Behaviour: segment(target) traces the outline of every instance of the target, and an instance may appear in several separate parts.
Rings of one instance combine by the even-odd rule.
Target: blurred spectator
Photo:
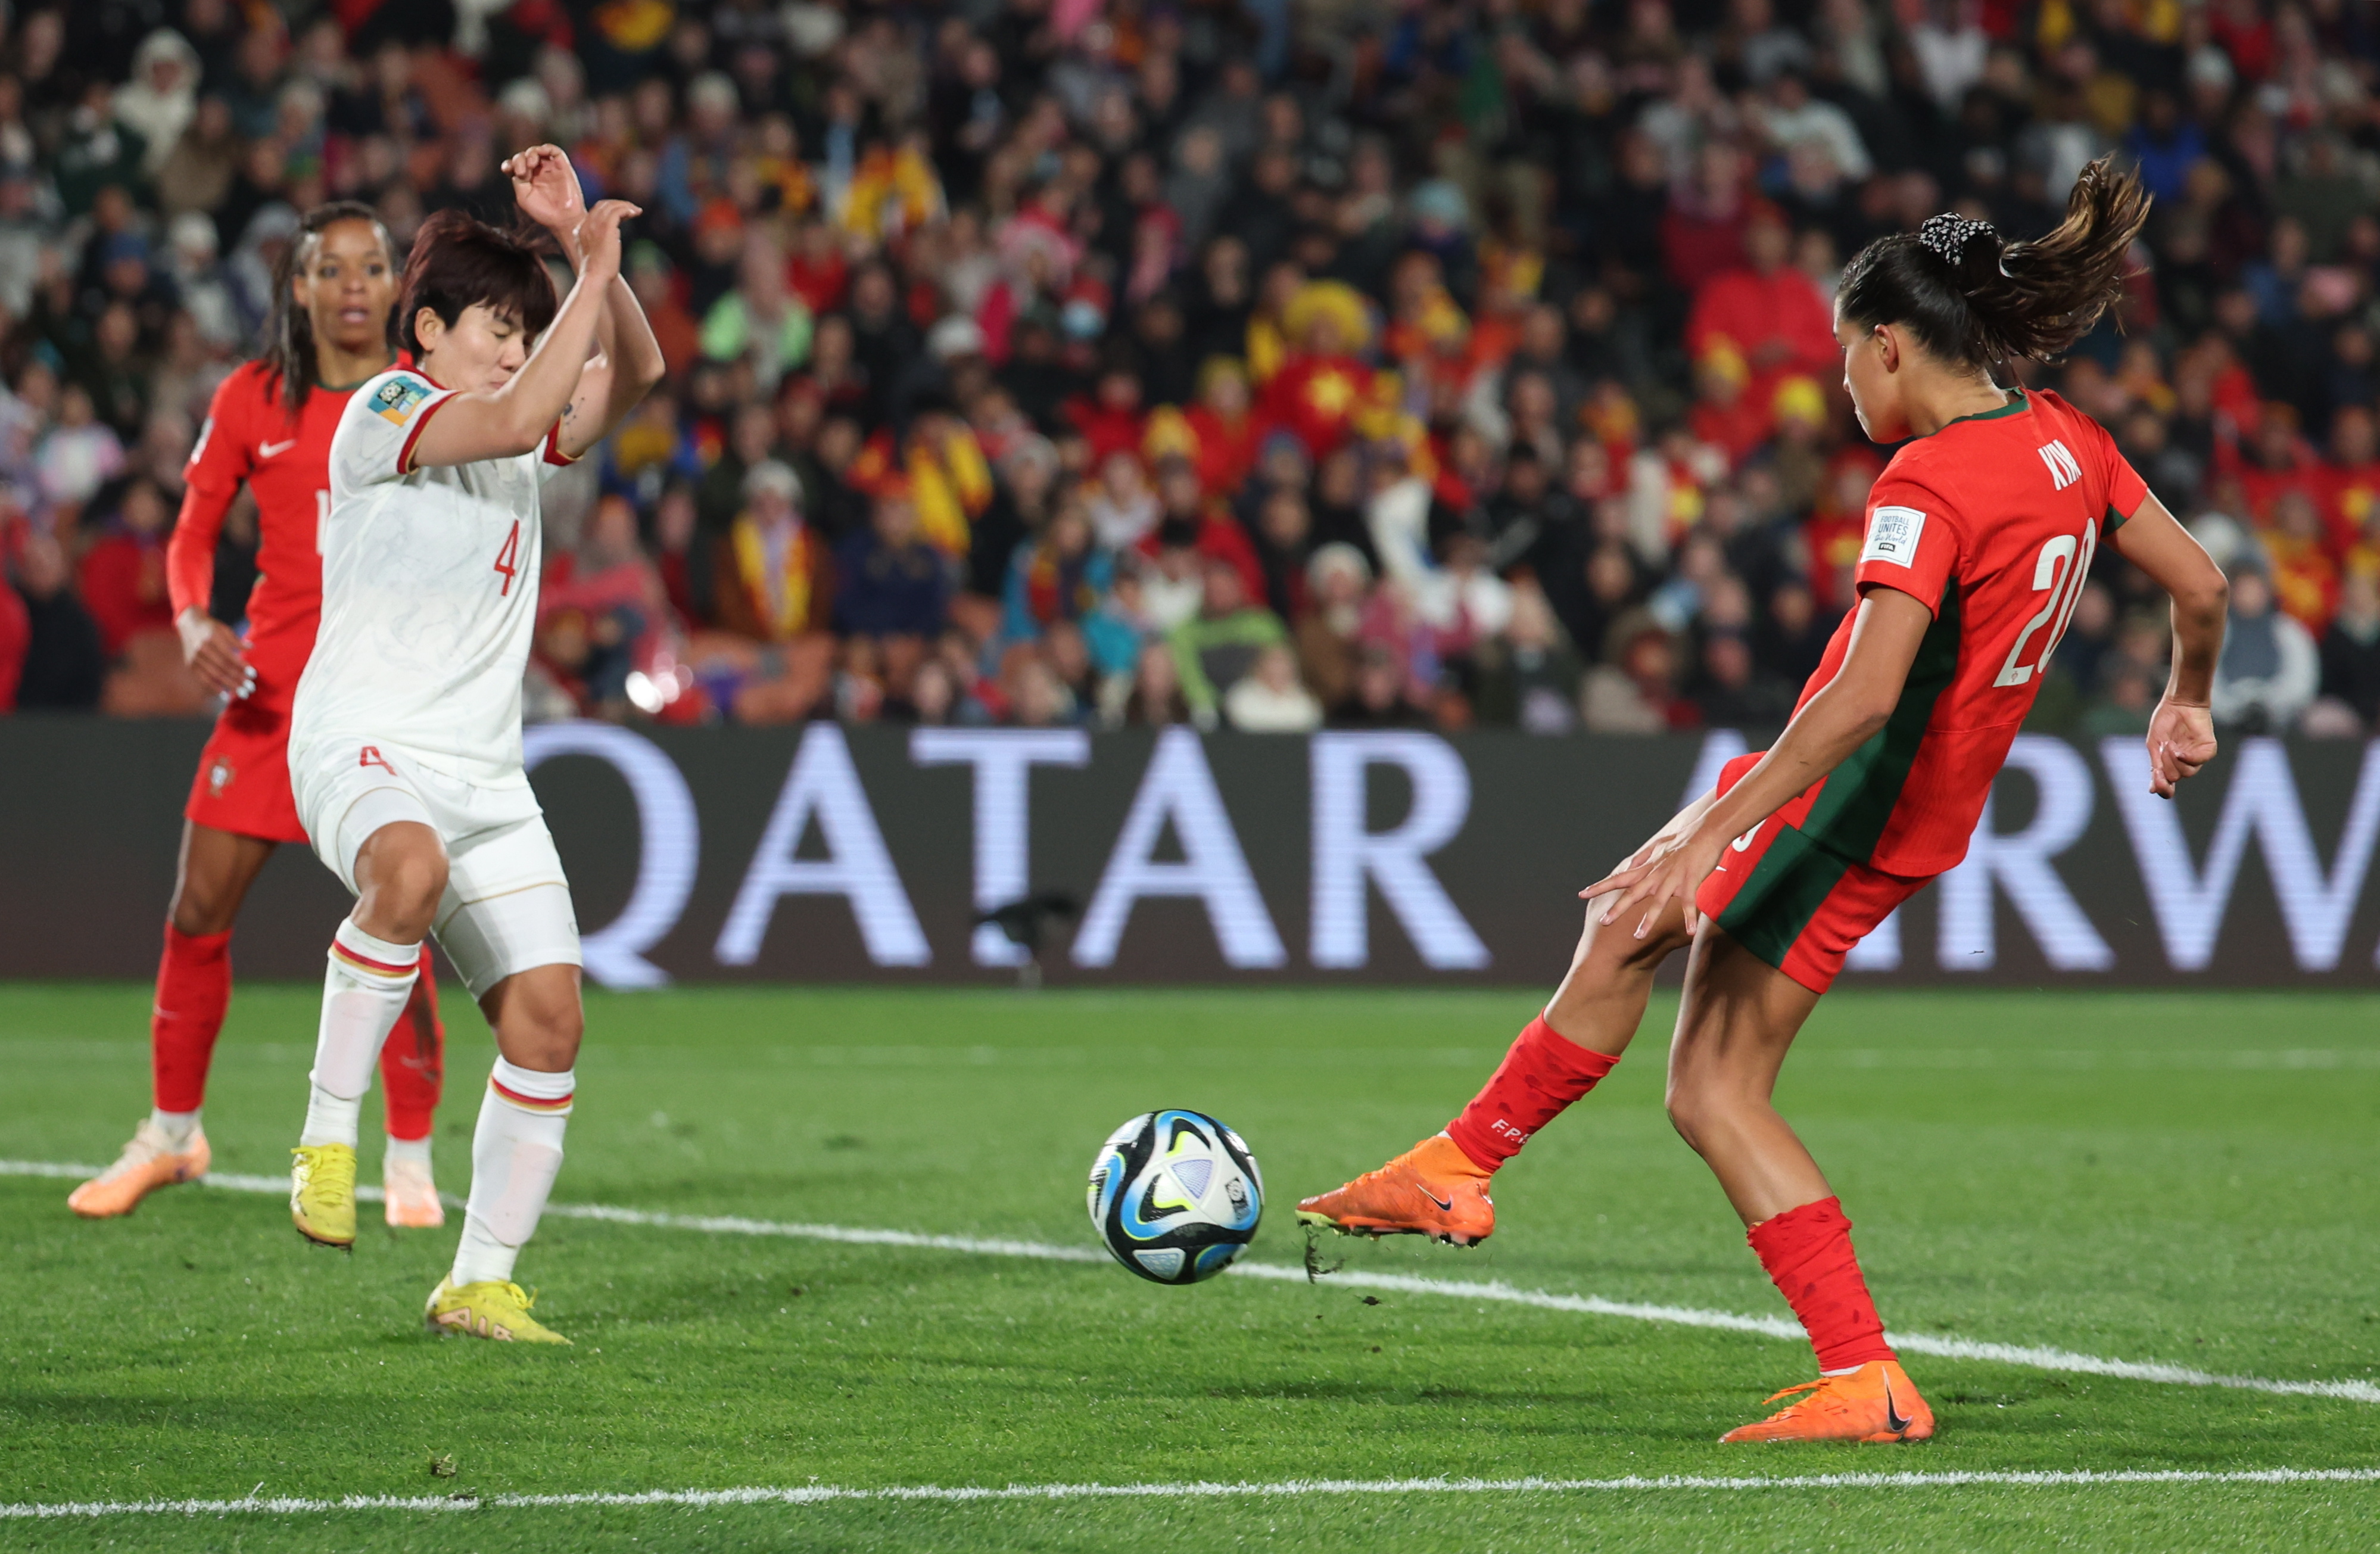
[[[1202,600],[1196,614],[1172,631],[1170,641],[1182,694],[1193,719],[1204,726],[1213,726],[1223,694],[1251,671],[1266,649],[1287,644],[1287,632],[1279,617],[1248,600],[1240,572],[1227,562],[1210,559],[1204,565]]]
[[[2367,571],[2351,572],[2342,583],[2338,609],[2320,644],[2320,695],[2344,708],[2364,731],[2380,724],[2380,581]]]
[[[102,651],[111,660],[122,654],[133,637],[143,631],[172,632],[172,613],[165,585],[164,538],[172,515],[156,485],[146,479],[135,479],[118,494],[112,512],[101,517],[100,537],[83,552],[78,582],[83,601],[99,627]]]
[[[1287,642],[1276,641],[1261,649],[1248,671],[1222,696],[1222,711],[1229,727],[1249,733],[1307,733],[1321,725],[1322,706],[1299,681],[1296,658]]]
[[[37,532],[27,536],[17,566],[17,589],[26,613],[26,644],[16,687],[15,706],[23,710],[83,710],[98,707],[105,677],[105,658],[97,626],[69,588],[69,573],[62,547],[53,537]]]
[[[1648,617],[1637,617],[1637,623],[1624,630],[1615,662],[1596,666],[1586,676],[1582,696],[1582,720],[1588,732],[1609,734],[1652,734],[1695,724],[1695,709],[1676,694],[1677,653],[1673,638]]]
[[[951,563],[943,553],[918,538],[916,510],[905,491],[895,487],[879,491],[869,528],[844,539],[836,552],[837,592],[834,609],[834,627],[847,637],[869,640],[883,662],[885,678],[897,696],[905,694],[916,663],[942,629],[949,600]]]
[[[1500,651],[1489,656],[1480,688],[1477,708],[1478,722],[1485,726],[1515,727],[1531,734],[1547,735],[1569,733],[1579,725],[1578,696],[1583,670],[1576,654],[1565,640],[1541,589],[1529,586],[1514,589],[1511,619]]]
[[[649,687],[659,685],[654,671],[674,632],[668,589],[662,573],[638,541],[636,509],[626,498],[614,494],[601,498],[593,508],[577,551],[557,558],[544,577],[540,596],[538,650],[583,715],[623,716],[633,702],[650,713],[677,699],[680,688],[671,678],[666,693],[650,688],[641,701],[632,694],[632,676],[641,675]]]
[[[2049,229],[2083,160],[2119,146],[2158,197],[2119,315],[2060,364],[2023,370],[2104,419],[2153,489],[2194,528],[2234,514],[2231,566],[2275,603],[2247,613],[2228,683],[2267,727],[2301,726],[2294,631],[2318,641],[2326,728],[2379,715],[2362,667],[2380,561],[2380,185],[2372,136],[2380,37],[2353,6],[2018,7],[1962,0],[1491,8],[1259,5],[1148,12],[1016,3],[846,14],[831,6],[350,6],[304,15],[199,0],[85,27],[47,4],[0,20],[0,553],[19,557],[27,705],[98,697],[96,674],[52,674],[65,621],[99,619],[124,655],[139,641],[147,485],[169,513],[212,387],[250,352],[301,209],[334,196],[372,202],[402,250],[430,209],[510,214],[500,157],[532,138],[565,145],[593,196],[637,201],[625,273],[661,338],[671,376],[551,507],[539,694],[556,714],[764,722],[820,714],[971,722],[1305,721],[1305,697],[1347,724],[1658,729],[1776,719],[1817,664],[1843,611],[1880,451],[1861,437],[1840,389],[1830,289],[1861,245],[1952,208],[2025,238]],[[2060,727],[2130,727],[2153,705],[2167,647],[2143,577],[2102,546],[2036,717]],[[121,662],[107,706],[165,706],[169,681]],[[228,525],[218,608],[236,616],[250,575]]]
[[[2320,686],[2320,655],[2316,644],[2304,626],[2277,608],[2272,584],[2261,570],[2242,566],[2232,572],[2230,607],[2224,647],[2214,684],[2212,709],[2217,722],[2250,732],[2288,732],[2314,698]]]
[[[1426,726],[1429,721],[1427,711],[1407,698],[1408,680],[1403,663],[1387,648],[1370,647],[1364,650],[1356,665],[1351,696],[1339,709],[1331,721],[1342,727],[1383,728]]]

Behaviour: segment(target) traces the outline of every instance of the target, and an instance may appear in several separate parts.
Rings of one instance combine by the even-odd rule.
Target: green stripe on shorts
[[[1795,828],[1781,826],[1747,880],[1718,918],[1718,926],[1747,951],[1781,971],[1791,948],[1850,868],[1852,862]]]

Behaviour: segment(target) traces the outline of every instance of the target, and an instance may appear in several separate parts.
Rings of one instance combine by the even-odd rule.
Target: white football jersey
[[[369,380],[348,401],[331,443],[329,505],[319,526],[323,600],[317,640],[296,693],[291,729],[292,751],[320,751],[332,742],[392,743],[426,766],[484,786],[522,783],[521,685],[535,625],[541,551],[540,493],[544,478],[567,464],[551,430],[539,452],[452,467],[405,468],[423,430],[455,395],[417,370],[399,368]]]

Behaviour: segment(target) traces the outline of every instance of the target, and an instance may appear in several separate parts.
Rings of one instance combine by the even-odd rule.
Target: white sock
[[[411,1161],[427,1170],[431,1165],[431,1138],[427,1135],[418,1140],[405,1140],[387,1135],[383,1158],[383,1170],[397,1161]]]
[[[343,1144],[354,1147],[358,1137],[360,1102],[368,1088],[383,1043],[407,1005],[419,972],[419,946],[391,943],[365,932],[350,918],[340,923],[328,956],[316,1058],[309,1078],[312,1087],[300,1145]]]
[[[198,1110],[183,1112],[173,1112],[152,1108],[150,1123],[164,1134],[176,1150],[185,1147],[199,1130],[201,1112]]]
[[[482,1103],[473,1143],[473,1174],[463,1231],[448,1282],[456,1287],[481,1281],[510,1281],[518,1251],[533,1235],[562,1161],[564,1136],[576,1083],[573,1072],[552,1074],[522,1069],[498,1057]]]

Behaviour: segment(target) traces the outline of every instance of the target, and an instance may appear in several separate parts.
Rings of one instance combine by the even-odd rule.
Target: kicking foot
[[[205,1174],[211,1164],[211,1150],[202,1130],[194,1128],[186,1143],[178,1145],[152,1119],[144,1119],[113,1166],[78,1186],[68,1196],[68,1208],[79,1216],[94,1219],[128,1215],[148,1194],[161,1187],[195,1181]]]
[[[425,1311],[425,1320],[434,1333],[454,1332],[490,1340],[569,1345],[571,1341],[540,1324],[528,1315],[535,1297],[525,1293],[517,1284],[503,1281],[483,1281],[457,1286],[443,1279],[431,1293]]]
[[[1930,1408],[1897,1361],[1866,1363],[1855,1370],[1787,1389],[1766,1400],[1771,1403],[1798,1393],[1805,1395],[1765,1420],[1739,1427],[1721,1437],[1722,1442],[1816,1441],[1854,1441],[1876,1443],[1925,1440],[1933,1435],[1935,1423]]]
[[[1300,1222],[1361,1235],[1420,1234],[1457,1246],[1475,1245],[1493,1232],[1494,1214],[1488,1179],[1451,1140],[1441,1134],[1334,1191],[1301,1200],[1296,1208]]]
[[[296,1229],[311,1242],[344,1249],[351,1248],[357,1234],[355,1187],[357,1164],[354,1147],[343,1144],[294,1147],[290,1205]]]
[[[430,1168],[419,1161],[401,1159],[383,1162],[384,1217],[389,1227],[406,1229],[436,1229],[445,1223],[444,1210]]]

